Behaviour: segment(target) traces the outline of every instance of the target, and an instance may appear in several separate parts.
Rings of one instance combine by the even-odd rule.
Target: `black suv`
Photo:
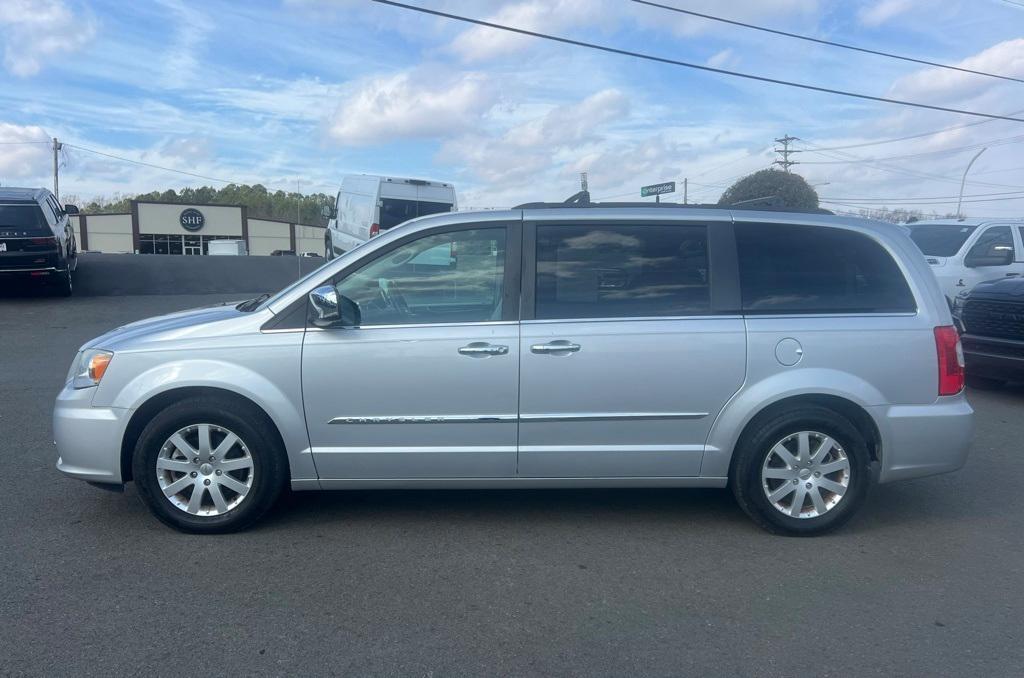
[[[70,296],[72,292],[72,273],[77,265],[77,245],[73,227],[68,216],[78,214],[78,208],[73,205],[60,206],[51,192],[43,188],[0,188],[0,280],[7,281],[13,279],[32,280],[50,285],[59,295]]]
[[[962,332],[962,343],[966,365],[967,380],[970,385],[981,388],[1000,386],[1008,381],[1024,379],[1024,278],[1012,277],[979,283],[967,294],[957,299],[954,304],[954,316]]]

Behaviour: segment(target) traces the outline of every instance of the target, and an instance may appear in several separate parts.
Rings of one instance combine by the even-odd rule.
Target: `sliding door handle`
[[[483,342],[474,342],[459,348],[457,352],[463,355],[481,357],[495,355],[507,355],[509,350],[507,345],[493,345]]]
[[[535,344],[531,345],[531,352],[542,354],[565,354],[577,352],[581,349],[581,345],[564,340],[558,340],[543,344]]]

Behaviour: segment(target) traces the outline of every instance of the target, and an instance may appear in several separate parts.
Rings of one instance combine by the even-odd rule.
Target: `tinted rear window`
[[[416,217],[451,211],[452,203],[409,200],[401,199],[385,198],[381,200],[380,215],[380,230],[387,230]]]
[[[37,204],[0,204],[0,233],[12,234],[12,232],[22,234],[49,233],[49,226],[41,209]]]
[[[679,316],[709,313],[710,302],[706,227],[700,226],[644,225],[628,226],[541,225],[537,227],[536,318],[543,319]]]
[[[914,312],[916,304],[904,277],[895,262],[883,247],[865,235],[842,229],[808,226],[762,224],[736,224],[743,308],[747,313],[786,314],[896,312]]]
[[[912,239],[925,256],[934,256],[947,257],[955,255],[960,249],[968,238],[975,230],[976,226],[960,225],[910,225]]]

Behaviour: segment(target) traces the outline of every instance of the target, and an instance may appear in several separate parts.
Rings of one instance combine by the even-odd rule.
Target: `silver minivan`
[[[922,254],[901,227],[822,214],[679,207],[531,204],[510,210],[428,216],[391,229],[268,298],[183,312],[129,324],[86,343],[75,358],[53,413],[60,471],[92,483],[120,485],[132,480],[156,518],[190,532],[222,532],[246,527],[266,513],[284,489],[644,487],[730,487],[740,505],[759,525],[774,532],[807,535],[838,527],[860,509],[870,485],[952,471],[962,467],[971,441],[973,412],[965,398],[962,353],[946,301]]]

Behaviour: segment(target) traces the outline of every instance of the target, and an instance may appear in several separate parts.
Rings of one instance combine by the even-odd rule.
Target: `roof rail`
[[[663,202],[658,203],[646,202],[588,202],[566,201],[564,202],[531,202],[517,205],[512,209],[601,208],[646,208],[669,209],[708,209],[734,211],[753,211],[780,212],[832,215],[835,213],[824,208],[805,209],[775,206],[701,204],[690,203],[686,204]],[[578,194],[569,200],[577,198]]]

